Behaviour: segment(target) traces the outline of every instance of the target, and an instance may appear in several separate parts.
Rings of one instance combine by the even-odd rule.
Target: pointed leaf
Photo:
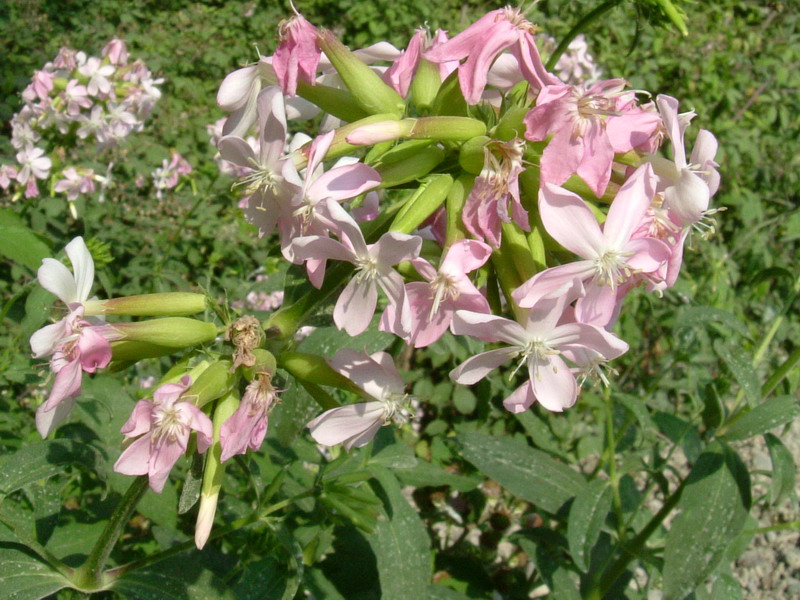
[[[679,311],[673,328],[676,332],[683,329],[692,329],[699,325],[718,324],[722,325],[721,329],[727,333],[733,331],[745,337],[750,336],[746,326],[731,313],[721,309],[705,306],[691,307],[683,307]]]
[[[717,354],[726,364],[740,385],[750,405],[754,406],[761,400],[761,386],[756,372],[752,365],[752,359],[738,347],[728,344],[721,340],[714,341],[714,349]]]
[[[769,499],[772,504],[776,504],[789,495],[795,487],[796,475],[796,465],[789,449],[774,434],[768,433],[764,436],[767,444],[772,463],[772,478],[769,493]]]
[[[179,598],[183,600],[233,600],[237,597],[231,588],[214,575],[211,571],[203,567],[198,552],[191,555],[182,555],[159,562],[151,566],[129,572],[113,582],[111,589],[130,600],[162,600],[166,598]]]
[[[262,600],[281,600],[286,587],[286,568],[273,559],[267,558],[247,565],[241,578],[233,588],[236,598],[258,598]]]
[[[698,459],[686,482],[686,486],[677,506],[681,512],[676,518],[667,537],[664,555],[664,600],[681,600],[690,594],[716,567],[729,544],[742,531],[751,503],[749,480],[746,469],[736,454],[728,448],[704,452]]]
[[[7,494],[17,490],[30,483],[62,473],[66,465],[80,465],[91,468],[95,466],[98,460],[96,452],[89,446],[72,440],[51,440],[34,443],[21,449],[0,461],[0,493]]]
[[[773,397],[752,409],[746,414],[734,421],[727,429],[722,437],[727,441],[734,441],[745,440],[773,429],[791,421],[800,414],[800,402],[791,396]]]
[[[584,572],[588,571],[591,551],[598,539],[612,502],[612,489],[607,481],[598,479],[593,481],[580,493],[576,496],[569,513],[567,538],[569,545],[570,553],[579,569]]]
[[[34,271],[41,265],[42,259],[51,256],[52,252],[48,247],[13,211],[6,209],[0,211],[0,255],[29,268]]]
[[[2,597],[8,600],[39,600],[49,596],[62,589],[70,586],[70,582],[62,575],[18,545],[5,543],[0,546],[0,588],[2,592]]]
[[[495,480],[513,494],[536,505],[549,512],[555,513],[569,500],[584,490],[586,486],[584,478],[568,466],[554,459],[546,453],[533,449],[520,439],[493,437],[477,433],[466,433],[458,436],[457,440],[461,444],[463,457],[474,465],[485,475]]]

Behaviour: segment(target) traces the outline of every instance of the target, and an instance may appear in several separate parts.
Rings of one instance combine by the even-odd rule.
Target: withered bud
[[[252,316],[247,315],[235,320],[229,327],[226,333],[225,339],[234,345],[233,364],[231,368],[231,372],[235,371],[240,365],[251,367],[256,364],[256,357],[252,351],[259,347],[262,341],[263,333],[259,320]]]

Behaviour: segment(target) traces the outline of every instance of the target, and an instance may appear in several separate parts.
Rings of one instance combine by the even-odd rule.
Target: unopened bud
[[[235,412],[239,405],[238,392],[234,392],[228,394],[218,402],[213,415],[213,444],[207,453],[200,498],[200,503],[195,532],[195,542],[198,549],[202,549],[209,537],[213,525],[219,494],[224,476],[224,468],[220,460],[221,455],[220,432],[223,423]]]
[[[415,155],[397,163],[385,164],[375,167],[381,177],[381,183],[379,188],[388,188],[417,180],[431,172],[444,158],[445,154],[441,148],[434,146],[429,146],[418,151]]]
[[[445,174],[435,174],[425,178],[416,192],[408,199],[403,207],[398,213],[388,230],[408,234],[416,229],[443,204],[453,183],[453,178]]]
[[[103,314],[110,315],[151,317],[166,316],[185,316],[202,312],[206,309],[206,298],[203,294],[189,293],[162,293],[158,294],[149,294],[115,298],[104,300],[90,300],[84,303],[85,316],[91,316]]]
[[[418,66],[410,87],[412,100],[417,109],[421,111],[430,109],[441,86],[441,80],[438,66],[424,59],[420,59]]]
[[[424,117],[413,119],[404,119],[400,121],[386,121],[365,126],[357,129],[347,136],[347,142],[359,145],[367,145],[400,138],[419,139],[427,139],[439,141],[464,141],[486,133],[486,126],[482,121],[466,117],[447,116],[445,117]]]
[[[198,407],[202,407],[208,403],[219,398],[228,393],[235,387],[239,379],[238,376],[231,372],[231,362],[226,360],[221,360],[213,363],[194,379],[194,383],[186,393]]]
[[[351,391],[360,395],[365,393],[347,378],[332,369],[325,359],[317,355],[295,352],[284,352],[279,355],[280,366],[298,379],[320,385],[329,386]]]
[[[389,86],[383,82],[379,75],[357,57],[328,30],[322,30],[318,37],[319,46],[328,58],[345,85],[352,94],[356,102],[369,114],[390,113],[401,115],[404,111],[405,105],[400,95]]]
[[[485,161],[485,156],[484,147],[492,140],[488,136],[480,135],[466,141],[461,147],[459,153],[459,164],[465,171],[474,175],[479,175],[483,169]]]
[[[117,333],[118,339],[137,342],[141,342],[174,350],[194,346],[212,341],[217,335],[217,328],[214,324],[194,319],[182,317],[168,317],[164,318],[128,323],[117,323],[106,325]]]

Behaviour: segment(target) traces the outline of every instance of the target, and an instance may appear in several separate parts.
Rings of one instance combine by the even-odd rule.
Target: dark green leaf
[[[767,444],[772,464],[772,478],[769,493],[769,498],[771,503],[776,504],[786,497],[794,490],[796,478],[796,465],[791,453],[781,441],[774,434],[768,433],[764,436]]]
[[[731,423],[726,429],[723,438],[728,441],[745,440],[768,431],[791,421],[800,414],[800,403],[790,395],[770,398]]]
[[[404,484],[411,485],[415,487],[430,487],[448,486],[459,491],[469,491],[476,488],[481,482],[481,478],[474,476],[468,476],[450,473],[436,465],[420,459],[414,467],[410,469],[404,469],[397,471],[396,475]]]
[[[25,225],[23,221],[12,210],[4,209],[0,211],[0,254],[35,271],[42,264],[42,259],[53,255],[47,245],[39,239],[33,231]]]
[[[711,600],[742,600],[743,596],[743,592],[742,587],[736,578],[729,574],[720,574],[715,579],[711,590],[710,597]]]
[[[721,340],[715,340],[714,345],[714,349],[718,356],[723,360],[738,382],[748,401],[751,406],[757,405],[761,398],[760,383],[756,372],[753,367],[751,358],[746,354],[739,347],[731,345]]]
[[[184,555],[162,561],[151,566],[129,572],[113,582],[111,589],[123,596],[132,600],[163,600],[168,597],[182,600],[234,600],[236,596],[231,588],[216,577],[210,570],[206,569],[198,558]]]
[[[286,588],[286,567],[271,558],[267,558],[256,562],[250,563],[245,567],[243,575],[234,587],[233,591],[236,597],[241,599],[254,598],[261,600],[281,600]]]
[[[681,512],[676,518],[667,537],[664,555],[664,600],[681,600],[691,593],[715,568],[732,540],[740,533],[750,508],[750,492],[746,469],[732,450],[724,448],[718,451],[707,451],[700,456],[686,482],[686,486],[677,506]]]
[[[347,348],[370,354],[383,350],[391,344],[395,339],[393,335],[377,330],[377,316],[372,326],[360,335],[352,336],[346,332],[333,327],[321,327],[316,329],[298,345],[298,351],[317,355],[327,358],[332,358],[338,350]]]
[[[47,597],[64,588],[69,587],[70,583],[65,577],[17,545],[2,543],[0,547],[0,589],[5,600],[38,600]]]
[[[568,501],[585,489],[586,483],[581,475],[566,465],[557,461],[545,453],[532,448],[523,441],[512,438],[493,437],[477,433],[468,433],[457,436],[462,448],[464,458],[474,465],[487,476],[495,480],[516,496],[533,503],[547,511],[555,513]]]
[[[679,310],[675,320],[674,331],[715,323],[722,325],[724,331],[734,331],[746,337],[750,334],[749,333],[746,326],[731,313],[722,309],[705,306],[699,307],[684,307]]]
[[[462,414],[471,414],[475,409],[477,405],[477,399],[474,393],[467,386],[456,386],[453,392],[453,402],[457,410]]]
[[[56,475],[63,472],[65,467],[69,465],[80,465],[85,467],[92,468],[96,465],[98,457],[92,448],[82,443],[70,440],[51,440],[39,442],[23,448],[12,455],[6,456],[0,463],[0,492],[7,494],[17,490],[30,483]]]
[[[569,515],[567,536],[570,552],[577,567],[584,572],[588,572],[590,554],[600,534],[601,529],[612,503],[612,490],[608,482],[600,479],[592,481],[583,491],[577,495],[570,509]]]
[[[410,598],[424,598],[431,582],[432,572],[432,563],[430,557],[430,542],[425,528],[416,510],[410,506],[402,493],[400,484],[391,472],[381,467],[373,467],[374,473],[388,499],[387,518],[378,522],[374,533],[367,538],[376,556],[383,600],[406,600]]]

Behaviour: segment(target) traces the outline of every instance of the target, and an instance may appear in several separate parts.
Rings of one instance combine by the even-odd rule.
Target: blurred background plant
[[[689,35],[650,25],[644,14],[659,2],[621,2],[583,32],[590,53],[605,75],[626,78],[633,88],[671,94],[698,114],[690,132],[707,127],[719,138],[722,185],[715,205],[728,207],[711,242],[697,240],[678,283],[659,303],[634,292],[617,328],[632,350],[614,364],[619,372],[610,395],[588,388],[574,408],[560,415],[536,409],[517,417],[503,411],[500,401],[508,391],[499,377],[467,389],[451,385],[446,372],[476,350],[447,336],[429,348],[401,355],[422,417],[400,433],[382,431],[375,445],[346,459],[321,455],[301,429],[317,408],[303,388],[290,386],[274,414],[266,452],[235,463],[219,507],[225,521],[241,518],[260,500],[253,491],[286,470],[281,498],[295,495],[327,476],[327,499],[304,498],[285,516],[233,533],[187,561],[165,561],[148,568],[184,597],[292,597],[298,589],[310,590],[316,598],[405,598],[404,578],[432,568],[435,598],[522,598],[549,590],[557,598],[576,598],[579,574],[586,581],[608,563],[612,531],[623,538],[644,525],[639,507],[655,512],[689,471],[716,456],[729,456],[718,440],[733,444],[751,472],[755,509],[746,522],[735,506],[722,507],[743,525],[725,541],[709,572],[698,572],[697,598],[772,598],[800,593],[794,458],[800,458],[797,428],[784,431],[726,422],[736,405],[757,406],[762,395],[785,399],[775,425],[788,424],[797,413],[799,323],[797,318],[800,169],[800,16],[789,2],[726,1],[685,5]],[[52,297],[34,284],[37,265],[77,234],[88,239],[105,297],[191,288],[194,284],[264,316],[275,302],[260,301],[282,288],[284,273],[277,249],[256,237],[230,194],[231,179],[219,174],[206,127],[222,116],[213,99],[225,74],[274,50],[276,25],[289,11],[275,2],[225,2],[81,0],[70,2],[11,0],[0,5],[3,65],[0,69],[0,163],[13,162],[10,121],[33,74],[65,45],[98,56],[104,43],[116,36],[161,79],[162,96],[136,143],[117,149],[115,174],[101,203],[96,195],[76,200],[78,219],[69,214],[63,194],[27,200],[0,193],[0,262],[3,328],[0,340],[0,443],[4,455],[24,450],[37,438],[31,415],[43,398],[43,367],[28,358],[28,337],[48,319]],[[59,429],[60,475],[14,489],[16,501],[1,504],[3,518],[31,524],[29,535],[65,561],[85,553],[127,484],[110,468],[119,453],[119,428],[144,387],[168,368],[167,362],[150,361],[122,378],[103,374],[87,384],[79,419]],[[458,32],[478,14],[503,2],[394,0],[310,0],[297,6],[312,23],[330,28],[354,49],[385,38],[400,47],[422,23]],[[182,488],[171,481],[162,495],[146,495],[133,522],[127,549],[111,556],[119,564],[146,557],[191,537],[193,520],[175,511]],[[361,518],[332,517],[323,507],[337,506],[336,478],[366,468],[382,483],[378,494],[407,521],[403,539],[423,558],[397,562],[408,549],[390,545],[395,520],[376,525],[367,501]],[[591,9],[602,4],[543,0],[531,7],[528,16],[558,42]],[[611,597],[640,598],[662,588],[660,556],[636,569],[623,570]],[[535,472],[546,465],[530,446],[588,476],[614,484],[585,493],[567,474],[560,492]],[[322,327],[299,348],[328,355],[341,344],[374,351],[392,342],[386,335],[346,341],[332,327]],[[153,187],[136,184],[178,154],[194,168],[189,183],[156,194]],[[491,446],[493,438],[517,443],[523,469],[509,470]],[[393,468],[420,512],[419,522],[382,470]],[[592,499],[612,512],[607,522],[593,522],[581,512]],[[120,594],[146,599],[146,570]],[[666,543],[667,561],[676,564],[665,530],[644,556]],[[731,561],[748,547],[767,549],[732,567]],[[572,509],[587,521],[586,532],[571,524]],[[0,528],[0,561],[10,538]],[[434,550],[433,565],[427,559],[426,530]]]

